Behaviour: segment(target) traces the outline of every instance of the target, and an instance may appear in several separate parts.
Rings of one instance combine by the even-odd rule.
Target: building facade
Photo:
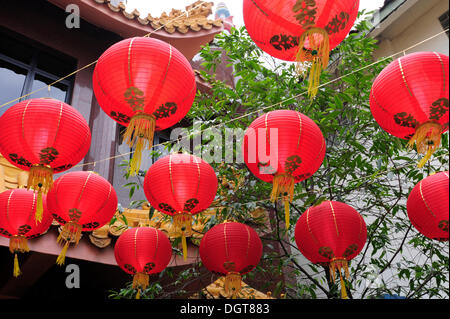
[[[374,16],[372,20],[374,27],[369,36],[379,40],[379,49],[375,52],[374,56],[377,61],[380,58],[392,55],[414,46],[421,40],[425,40],[438,34],[449,28],[449,2],[445,0],[386,0],[383,6]],[[449,35],[448,31],[407,51],[406,53],[425,51],[434,51],[449,55],[449,49],[448,45]]]

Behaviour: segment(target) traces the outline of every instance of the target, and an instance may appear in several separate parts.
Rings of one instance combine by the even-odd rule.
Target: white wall
[[[438,18],[443,14],[449,10],[449,2],[446,0],[435,1],[434,5],[429,9],[430,0],[419,0],[414,6],[407,11],[397,20],[388,27],[378,36],[380,48],[375,52],[374,57],[377,59],[394,54],[412,46],[419,42],[433,36],[438,33],[444,31]],[[449,37],[445,33],[407,52],[408,53],[423,51],[433,51],[449,55]]]

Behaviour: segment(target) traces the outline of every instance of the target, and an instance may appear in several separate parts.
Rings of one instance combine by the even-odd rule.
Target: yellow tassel
[[[67,241],[66,242],[61,252],[56,261],[56,264],[60,266],[64,265],[65,261],[66,254],[70,243],[71,242]]]
[[[348,299],[347,290],[346,292],[345,282],[341,274],[340,275],[341,294],[341,299]]]
[[[296,62],[313,62],[309,74],[309,80],[308,95],[313,98],[317,95],[319,87],[322,70],[327,68],[329,61],[329,55],[330,51],[329,38],[328,34],[325,29],[315,27],[309,29],[301,35],[299,43],[299,50],[296,57]],[[302,73],[300,64],[297,64],[297,72]],[[305,44],[307,44],[307,48],[305,48]]]
[[[35,217],[36,224],[41,222],[42,221],[43,213],[43,202],[42,189],[40,188],[39,187],[37,199],[37,204],[36,208]]]
[[[273,180],[273,186],[271,196],[271,201],[274,202],[278,199],[279,195],[281,194],[285,196],[285,200],[288,200],[290,203],[293,199],[295,186],[295,181],[294,177],[288,174],[279,174],[281,175],[276,175]]]
[[[171,237],[182,237],[182,242],[183,256],[184,260],[187,260],[187,244],[186,237],[192,236],[192,225],[193,219],[191,214],[187,213],[180,213],[173,216],[173,221],[171,231]]]
[[[13,276],[16,277],[17,277],[21,275],[21,273],[18,260],[17,254],[16,253],[14,259],[14,263]]]
[[[426,164],[434,153],[439,147],[441,143],[442,127],[439,123],[431,122],[426,122],[418,127],[414,135],[408,143],[408,148],[412,148],[414,144],[416,144],[417,152],[425,155],[419,163],[417,167],[422,168]]]
[[[348,261],[344,258],[335,258],[331,260],[330,265],[330,278],[333,283],[335,282],[335,278],[336,272],[338,272],[340,277],[341,291],[341,298],[344,299],[348,299],[348,297],[345,286],[345,282],[342,275],[342,270],[344,270],[345,276],[348,280],[350,278],[348,266]]]
[[[232,299],[236,299],[241,289],[241,277],[240,273],[234,272],[229,272],[226,276],[225,278],[224,287],[225,292],[227,295],[232,297]]]
[[[53,185],[53,168],[39,164],[31,167],[28,179],[27,186],[27,190],[32,189],[38,192],[38,195],[36,208],[35,219],[36,223],[40,223],[42,221],[43,207],[43,202],[42,198],[43,194],[47,194]]]
[[[286,199],[284,204],[285,212],[285,219],[286,229],[289,229],[290,225],[290,205],[289,200]]]
[[[153,141],[156,123],[155,117],[151,115],[140,112],[133,116],[124,134],[124,139],[126,143],[131,147],[129,148],[135,147],[134,153],[130,163],[129,171],[131,176],[135,176],[139,171],[142,159],[142,152],[146,147],[150,150],[153,145]]]
[[[136,299],[140,299],[141,294],[141,290],[145,290],[149,285],[149,275],[144,273],[137,273],[133,276],[133,280],[132,287],[133,289],[137,289],[138,291],[136,295]]]
[[[290,225],[290,215],[289,211],[290,207],[289,203],[293,201],[294,192],[295,188],[295,181],[294,177],[288,174],[281,174],[275,176],[273,180],[273,186],[271,196],[271,201],[274,202],[278,199],[281,194],[284,198],[285,218],[286,228],[289,229]]]
[[[183,234],[182,237],[182,245],[183,253],[183,257],[186,262],[187,259],[187,245],[186,238]]]

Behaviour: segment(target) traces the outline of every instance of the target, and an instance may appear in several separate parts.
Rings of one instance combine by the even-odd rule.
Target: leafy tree
[[[253,42],[244,28],[234,29],[231,34],[219,34],[213,43],[204,47],[201,52],[204,69],[200,75],[212,86],[207,95],[199,93],[188,116],[188,120],[201,122],[200,130],[232,128],[246,129],[258,115],[272,110],[287,109],[300,111],[316,122],[323,132],[327,145],[327,153],[322,166],[312,177],[296,186],[294,202],[291,207],[291,225],[295,225],[299,217],[307,208],[324,200],[337,200],[349,204],[362,214],[368,226],[368,240],[364,249],[350,264],[351,279],[346,283],[350,298],[378,298],[385,294],[396,294],[409,298],[448,298],[449,265],[448,242],[438,242],[425,238],[412,227],[406,213],[406,200],[413,186],[432,172],[448,170],[448,134],[443,135],[443,145],[424,169],[417,169],[418,156],[415,151],[406,151],[406,141],[394,137],[382,130],[372,117],[369,104],[369,95],[373,80],[392,59],[386,59],[374,64],[373,53],[377,46],[375,40],[367,36],[370,27],[367,20],[361,20],[355,30],[331,54],[331,62],[327,71],[322,74],[320,91],[314,100],[307,97],[307,81],[296,74],[295,64],[281,62],[263,53]],[[262,275],[277,280],[257,289],[272,289],[274,297],[299,298],[339,298],[338,286],[330,282],[328,269],[318,265],[313,265],[302,257],[294,242],[293,231],[285,232],[282,203],[271,204],[270,199],[271,185],[255,178],[242,163],[212,163],[221,180],[228,181],[220,185],[217,215],[208,224],[206,229],[227,219],[253,224],[257,222],[249,214],[258,207],[263,208],[270,214],[270,224],[266,225],[265,234],[262,238],[264,245],[273,249],[263,255],[263,263],[243,280]],[[234,86],[216,79],[215,71],[223,62],[224,52],[237,80]],[[198,135],[200,128],[190,129],[192,140]],[[202,145],[207,146],[210,141],[202,139]],[[229,190],[230,183],[239,186]],[[182,281],[193,278],[178,278]]]

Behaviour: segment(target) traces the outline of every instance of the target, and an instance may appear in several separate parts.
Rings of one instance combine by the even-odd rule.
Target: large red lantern
[[[145,176],[144,185],[144,189],[146,197],[152,206],[159,211],[173,217],[173,233],[177,236],[181,236],[182,240],[184,260],[187,256],[186,237],[192,236],[192,216],[201,212],[208,208],[212,203],[216,195],[218,184],[217,178],[213,168],[203,160],[193,155],[176,153],[164,157],[155,162],[150,168]]]
[[[295,237],[296,243],[300,251],[309,261],[330,266],[330,275],[333,283],[335,279],[335,272],[338,271],[341,282],[341,286],[342,298],[347,298],[345,283],[342,276],[341,269],[345,270],[345,274],[348,280],[349,278],[348,262],[358,255],[364,247],[367,237],[367,230],[365,222],[362,216],[354,209],[348,205],[340,202],[332,201],[325,201],[319,205],[310,208],[301,216],[297,222],[295,230]]]
[[[251,172],[260,179],[273,184],[271,199],[273,203],[281,195],[285,204],[286,227],[289,228],[289,204],[293,199],[295,184],[311,177],[321,166],[326,152],[326,146],[324,138],[320,129],[311,119],[299,112],[287,110],[281,110],[263,114],[251,124],[245,133],[243,147],[244,160]]]
[[[442,241],[448,241],[449,237],[449,171],[438,173],[425,178],[416,185],[411,192],[408,198],[407,207],[408,216],[411,222],[420,233],[429,238]]]
[[[64,247],[57,260],[58,265],[64,264],[66,252],[71,242],[78,244],[82,231],[92,231],[101,227],[111,220],[115,213],[117,208],[118,201],[116,193],[111,184],[105,179],[94,172],[80,171],[67,173],[55,180],[54,184],[47,197],[47,202],[48,208],[57,222],[63,226],[57,241],[64,243]]]
[[[133,175],[139,171],[141,159],[141,151],[147,146],[152,148],[154,131],[160,131],[172,126],[181,120],[188,112],[191,107],[196,94],[196,82],[194,73],[189,62],[176,48],[165,42],[153,38],[143,37],[135,37],[118,42],[105,51],[99,59],[96,65],[93,76],[93,86],[95,95],[100,106],[108,115],[120,124],[127,127],[124,137],[130,147],[136,146],[135,152],[130,165],[130,171]]]
[[[212,272],[225,277],[225,292],[234,298],[238,295],[241,288],[241,276],[253,270],[258,264],[262,255],[262,243],[258,235],[254,229],[244,224],[233,222],[225,222],[225,223],[217,225],[210,229],[204,236],[201,241],[199,251],[202,262],[206,268]]]
[[[145,290],[149,284],[149,275],[159,273],[166,268],[170,261],[172,256],[172,247],[170,242],[166,235],[161,231],[157,229],[149,227],[140,227],[126,230],[119,238],[116,243],[114,250],[116,260],[118,265],[127,273],[133,275],[133,288],[139,290],[135,298],[139,299],[141,290]]]
[[[418,165],[422,168],[441,144],[441,135],[448,130],[449,122],[449,56],[434,52],[420,52],[407,55],[396,60],[388,65],[378,76],[374,82],[370,97],[371,112],[378,123],[385,131],[399,138],[409,140],[409,147],[413,147],[415,142],[418,152],[425,155]]]
[[[261,49],[272,56],[286,61],[312,62],[309,85],[309,91],[312,96],[317,94],[321,70],[328,66],[329,58],[329,52],[345,39],[354,24],[358,14],[359,0],[244,0],[244,22],[250,36]]]
[[[53,220],[52,215],[48,212],[46,202],[46,195],[43,196],[43,214],[41,222],[35,222],[35,213],[37,202],[37,197],[36,193],[25,189],[12,189],[0,193],[0,235],[10,238],[10,242],[9,249],[11,253],[15,254],[13,276],[18,277],[21,273],[18,261],[17,252],[23,253],[29,251],[27,240],[38,237],[47,231]]]
[[[88,152],[91,141],[91,135],[89,127],[86,121],[78,111],[69,105],[55,99],[43,98],[22,101],[9,108],[0,118],[0,153],[10,162],[17,167],[30,172],[27,185],[28,189],[32,189],[38,192],[38,202],[36,208],[36,218],[39,222],[42,217],[42,194],[46,194],[53,185],[53,173],[59,173],[69,169],[81,161]]]

